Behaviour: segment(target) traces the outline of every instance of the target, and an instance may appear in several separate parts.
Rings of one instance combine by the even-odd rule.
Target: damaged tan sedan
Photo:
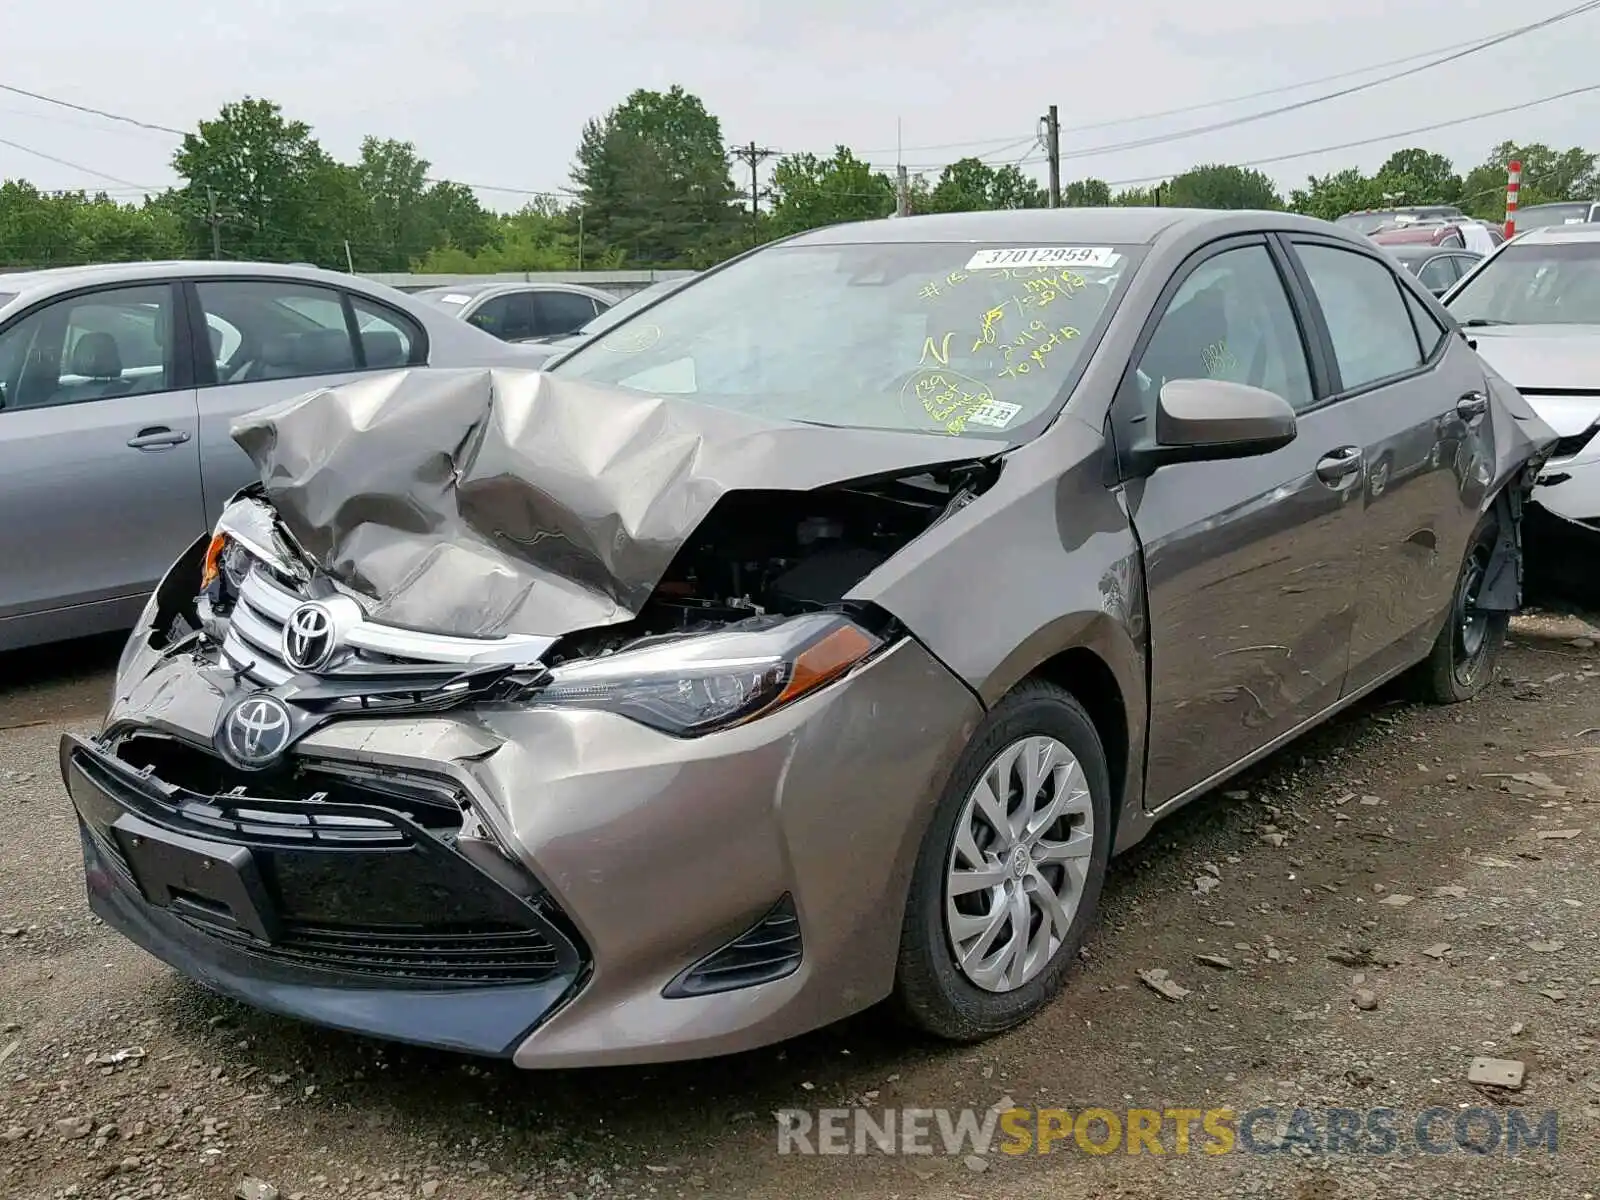
[[[1021,1023],[1057,995],[1094,915],[1108,861],[1178,807],[1389,679],[1407,672],[1437,701],[1463,701],[1485,686],[1520,593],[1520,507],[1554,435],[1475,354],[1435,299],[1364,240],[1292,215],[1127,209],[961,214],[832,227],[761,249],[708,272],[539,372],[406,370],[307,395],[240,420],[233,433],[262,474],[166,576],[126,649],[103,732],[62,741],[61,769],[80,818],[92,908],[129,938],[203,984],[266,1009],[342,1029],[554,1067],[644,1062],[732,1052],[792,1036],[890,998],[915,1025],[947,1039],[979,1039]]]

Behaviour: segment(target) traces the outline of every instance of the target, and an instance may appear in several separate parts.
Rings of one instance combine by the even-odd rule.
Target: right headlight
[[[845,617],[828,612],[792,618],[766,629],[691,636],[555,668],[550,682],[530,700],[534,707],[594,708],[614,712],[676,736],[696,736],[747,721],[790,703],[840,677],[881,648],[884,640]]]

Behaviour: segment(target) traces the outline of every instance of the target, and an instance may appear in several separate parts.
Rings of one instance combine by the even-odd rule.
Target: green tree
[[[1289,206],[1293,211],[1331,221],[1349,212],[1383,207],[1384,185],[1355,168],[1346,169],[1323,176],[1309,176],[1305,187],[1291,191]]]
[[[412,261],[426,253],[437,241],[424,204],[429,163],[418,155],[413,143],[367,136],[361,143],[360,156],[354,168],[361,193],[370,207],[370,255],[380,263],[378,271],[406,271]]]
[[[1280,210],[1285,206],[1271,179],[1259,171],[1226,164],[1209,164],[1196,167],[1173,178],[1165,187],[1163,203],[1170,206],[1191,208]]]
[[[1112,194],[1109,185],[1103,180],[1092,178],[1068,182],[1062,189],[1062,202],[1065,207],[1103,207],[1112,204]]]
[[[845,222],[886,217],[895,210],[894,186],[885,174],[875,171],[841,144],[830,159],[821,159],[810,153],[788,155],[778,160],[772,175],[771,185],[774,196],[765,233],[772,238],[789,236],[805,230]]]
[[[1375,179],[1382,191],[1398,198],[1391,202],[1410,205],[1441,204],[1456,204],[1461,200],[1462,180],[1447,157],[1418,148],[1409,148],[1393,153],[1379,170]]]
[[[100,262],[136,261],[180,257],[185,253],[186,242],[182,220],[162,202],[148,200],[141,205],[120,204],[101,193],[91,197],[82,192],[47,195],[25,181],[8,181],[0,185],[0,264],[19,267],[44,267]]]
[[[1048,198],[1047,191],[1022,173],[1018,166],[1009,164],[999,168],[994,173],[989,190],[990,208],[998,209],[1041,208],[1046,206]]]
[[[588,233],[599,247],[623,249],[631,262],[641,266],[706,266],[735,242],[744,217],[733,205],[735,193],[719,122],[699,99],[675,84],[667,93],[639,89],[602,117],[585,124],[572,177],[581,198]]]
[[[992,198],[995,181],[995,169],[977,158],[968,157],[949,164],[942,171],[931,192],[931,211],[942,212],[984,211],[995,207]]]
[[[1111,204],[1117,206],[1156,206],[1162,201],[1158,194],[1160,187],[1129,187],[1118,191],[1111,199]]]
[[[428,236],[428,248],[447,246],[455,247],[470,255],[478,254],[495,242],[499,232],[497,217],[483,208],[474,192],[463,184],[443,180],[433,183],[421,198],[421,209]]]
[[[344,266],[346,239],[358,240],[366,226],[351,227],[360,215],[353,178],[323,151],[305,122],[286,120],[277,103],[250,97],[224,105],[216,119],[200,122],[197,132],[186,135],[172,162],[184,181],[182,207],[195,225],[195,251],[210,255],[209,234],[203,223],[211,195],[226,220],[222,238],[224,257],[243,259],[303,260],[330,266]]]
[[[1522,206],[1573,199],[1592,199],[1600,185],[1597,170],[1600,156],[1576,146],[1560,152],[1542,143],[1517,144],[1509,141],[1497,145],[1483,162],[1468,173],[1463,182],[1463,206],[1474,215],[1496,220],[1504,217],[1508,164],[1513,161],[1521,161],[1522,175],[1519,202]]]

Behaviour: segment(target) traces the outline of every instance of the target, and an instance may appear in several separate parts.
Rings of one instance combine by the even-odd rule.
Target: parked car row
[[[138,616],[100,734],[62,739],[61,770],[81,827],[91,906],[107,924],[206,986],[269,1010],[345,1029],[557,1068],[688,1058],[767,1045],[889,999],[917,1029],[967,1042],[1019,1025],[1056,997],[1093,922],[1108,862],[1173,812],[1386,682],[1404,676],[1435,702],[1463,702],[1487,686],[1520,593],[1520,512],[1559,437],[1468,339],[1530,314],[1545,279],[1582,255],[1514,243],[1458,287],[1490,298],[1469,330],[1369,237],[1291,214],[1125,208],[949,213],[821,228],[733,259],[634,309],[536,371],[452,367],[439,328],[345,282],[337,284],[349,354],[371,368],[374,339],[399,329],[408,370],[348,379],[236,419],[232,433],[259,475],[175,561]],[[64,556],[113,560],[142,531],[125,483],[87,498],[102,530],[59,539]],[[261,351],[241,333],[241,348],[186,358],[201,408],[225,363],[249,374]],[[202,275],[184,271],[165,285],[186,336],[204,346]],[[91,409],[104,386],[142,387],[91,349],[66,383]]]

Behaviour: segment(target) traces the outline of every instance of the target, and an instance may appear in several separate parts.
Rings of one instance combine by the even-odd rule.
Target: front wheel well
[[[1083,706],[1095,728],[1106,756],[1111,793],[1110,806],[1114,825],[1120,812],[1129,770],[1129,738],[1126,702],[1112,670],[1098,654],[1084,647],[1075,647],[1059,653],[1046,661],[1032,673],[1032,678],[1041,679],[1067,691]]]

